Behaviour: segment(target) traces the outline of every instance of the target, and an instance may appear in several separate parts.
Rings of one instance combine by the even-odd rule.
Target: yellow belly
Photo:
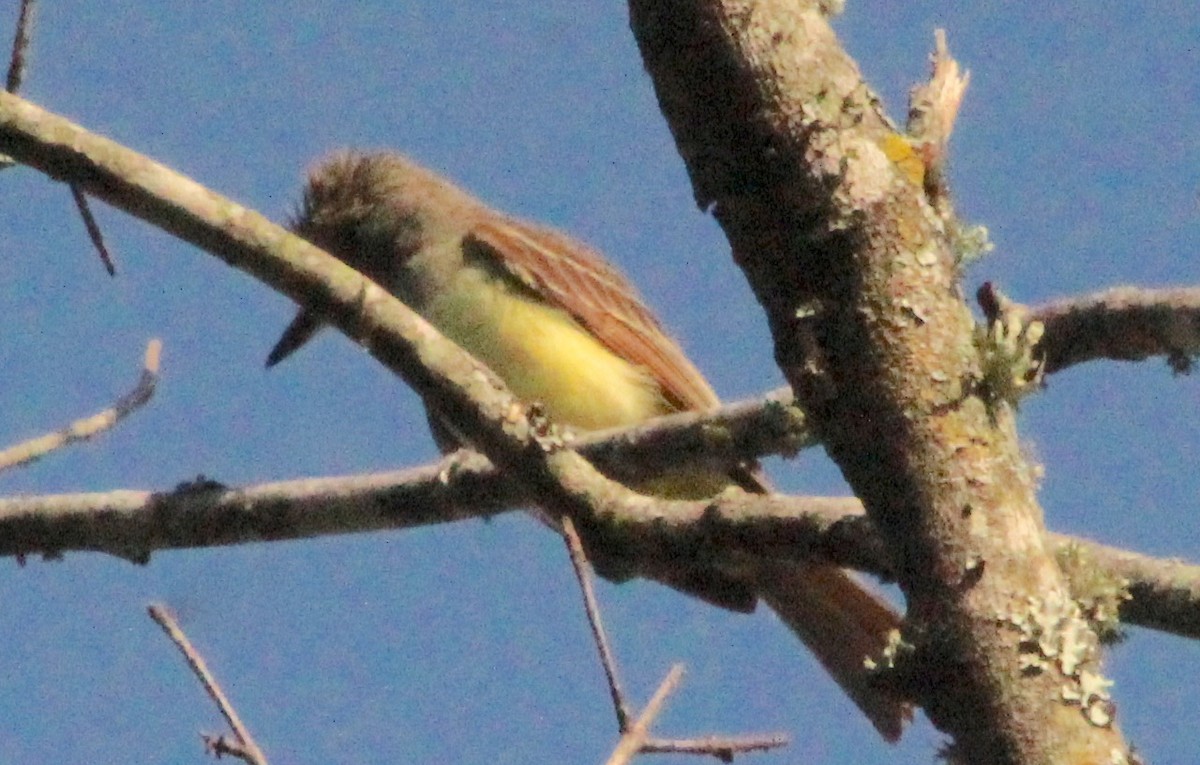
[[[585,431],[631,425],[671,410],[656,384],[644,370],[616,356],[565,313],[478,269],[468,268],[455,279],[455,285],[430,306],[427,316],[441,331],[494,370],[518,397],[528,402],[540,402],[554,421]]]
[[[597,430],[631,425],[674,411],[646,371],[616,356],[564,312],[535,299],[523,291],[478,269],[466,269],[455,279],[454,289],[446,290],[424,313],[441,331],[497,373],[521,400],[540,403],[553,421],[582,430]],[[712,497],[730,484],[728,476],[686,466],[640,483],[633,488],[647,494],[679,499]]]

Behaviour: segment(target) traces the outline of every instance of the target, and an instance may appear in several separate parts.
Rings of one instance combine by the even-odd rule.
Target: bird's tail
[[[877,686],[864,662],[869,658],[878,658],[888,642],[891,631],[900,627],[901,616],[883,600],[866,589],[850,574],[832,565],[783,561],[755,561],[753,579],[757,593],[780,617],[812,652],[885,739],[891,742],[898,740],[905,724],[912,718],[912,706]]]

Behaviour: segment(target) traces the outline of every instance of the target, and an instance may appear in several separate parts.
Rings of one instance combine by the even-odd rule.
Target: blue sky
[[[779,384],[763,320],[713,221],[694,208],[687,180],[644,73],[621,4],[508,2],[303,3],[171,2],[116,8],[64,0],[41,5],[24,95],[279,220],[293,208],[304,167],[337,146],[397,147],[455,178],[500,208],[558,226],[599,247],[630,274],[725,398],[745,397]],[[220,720],[144,611],[148,601],[166,600],[205,653],[273,762],[598,762],[616,741],[605,691],[559,541],[532,522],[516,516],[415,532],[158,554],[145,569],[93,554],[9,567],[0,577],[0,760],[7,762],[201,761],[196,729],[221,731]],[[0,174],[0,369],[0,442],[16,442],[104,406],[133,383],[147,339],[164,339],[164,373],[155,401],[108,436],[2,478],[4,494],[168,487],[202,474],[229,484],[385,469],[425,462],[436,455],[414,395],[334,332],[268,374],[261,362],[293,312],[289,302],[217,261],[100,204],[97,211],[121,270],[109,280],[91,251],[66,189],[22,168]],[[963,215],[990,227],[997,250],[968,274],[968,290],[988,278],[1029,303],[1121,284],[1196,284],[1200,230],[1200,17],[1190,2],[1140,4],[1125,10],[1015,6],[1009,3],[852,3],[836,27],[895,116],[903,116],[906,89],[923,74],[936,26],[973,77],[953,143],[952,178]],[[772,615],[732,616],[645,583],[599,589],[631,695],[643,701],[675,660],[687,663],[688,676],[657,728],[663,735],[786,730],[794,745],[759,762],[931,762],[940,737],[922,720],[896,751],[888,751]],[[1050,527],[1158,555],[1196,558],[1200,387],[1154,360],[1141,365],[1094,364],[1063,373],[1022,410],[1023,439],[1046,470],[1042,497]],[[1126,733],[1155,763],[1192,760],[1200,647],[1136,628],[1108,661]],[[816,450],[771,468],[779,484],[798,493],[844,493],[835,468]],[[9,39],[14,13],[0,20],[0,35]]]

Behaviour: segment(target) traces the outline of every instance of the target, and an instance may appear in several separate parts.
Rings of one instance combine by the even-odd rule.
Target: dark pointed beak
[[[301,308],[278,342],[267,357],[265,367],[271,368],[297,350],[312,338],[323,326],[323,322],[307,309]]]

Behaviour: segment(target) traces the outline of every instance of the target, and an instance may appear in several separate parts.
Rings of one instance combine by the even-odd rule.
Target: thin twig
[[[213,751],[237,756],[252,765],[267,765],[267,759],[243,723],[206,665],[203,658],[194,648],[167,608],[157,603],[148,607],[148,614],[163,630],[181,652],[190,667],[236,736],[237,741],[231,744],[223,737],[212,738],[205,736],[206,746]]]
[[[691,739],[670,739],[648,738],[641,748],[641,753],[686,754],[712,755],[725,762],[731,762],[736,754],[770,750],[787,746],[790,740],[784,735],[773,734],[772,735],[737,737],[710,737]]]
[[[252,762],[252,755],[244,745],[234,739],[224,735],[214,736],[202,733],[200,736],[204,745],[205,752],[219,759],[225,756],[232,756],[247,762]]]
[[[777,735],[746,737],[707,737],[699,739],[649,739],[648,734],[649,723],[657,716],[666,697],[677,685],[684,669],[681,664],[675,665],[638,720],[630,725],[631,712],[620,685],[615,658],[602,623],[593,587],[592,571],[580,538],[570,517],[561,518],[562,531],[582,594],[588,619],[604,670],[622,738],[609,761],[609,765],[624,762],[641,752],[712,755],[726,762],[731,761],[735,753],[765,750],[785,746],[788,742],[787,736]]]
[[[6,82],[6,90],[10,93],[17,93],[22,83],[27,63],[27,53],[30,41],[30,31],[32,27],[35,0],[22,0]],[[115,265],[103,239],[103,235],[81,188],[75,182],[69,185],[76,206],[82,218],[90,238],[110,276],[115,276]],[[0,168],[13,164],[11,158],[0,154]]]
[[[94,246],[106,270],[110,276],[115,276],[116,272],[115,266],[103,238],[103,234],[92,212],[86,196],[80,186],[71,182],[69,186],[74,200],[85,226],[90,239]]]
[[[648,736],[649,728],[660,712],[668,696],[677,688],[683,673],[683,664],[676,664],[671,669],[642,712],[629,729],[625,732],[607,761],[605,765],[625,765],[640,751]]]
[[[35,0],[22,0],[15,32],[9,67],[6,79],[6,90],[11,93],[16,93],[20,88],[27,65],[27,53],[30,41]],[[15,165],[15,160],[4,154],[0,154],[0,170],[6,169]]]
[[[27,65],[27,54],[29,46],[34,13],[35,0],[22,0],[17,23],[6,82],[6,90],[11,93],[17,93],[21,86]]]
[[[561,519],[563,535],[566,542],[573,568],[580,587],[588,620],[604,671],[618,724],[618,730],[623,734],[629,730],[630,710],[622,691],[615,659],[602,623],[592,581],[592,572],[580,539],[570,518],[565,516]]]
[[[17,23],[6,82],[6,90],[11,93],[17,93],[21,86],[27,64],[27,53],[30,41],[35,4],[35,0],[22,0]]]
[[[92,438],[112,428],[121,420],[150,400],[156,387],[161,355],[161,340],[154,339],[149,342],[145,353],[143,370],[136,386],[110,407],[98,413],[74,422],[65,429],[29,440],[0,451],[0,471],[30,463],[53,451],[74,443]]]

